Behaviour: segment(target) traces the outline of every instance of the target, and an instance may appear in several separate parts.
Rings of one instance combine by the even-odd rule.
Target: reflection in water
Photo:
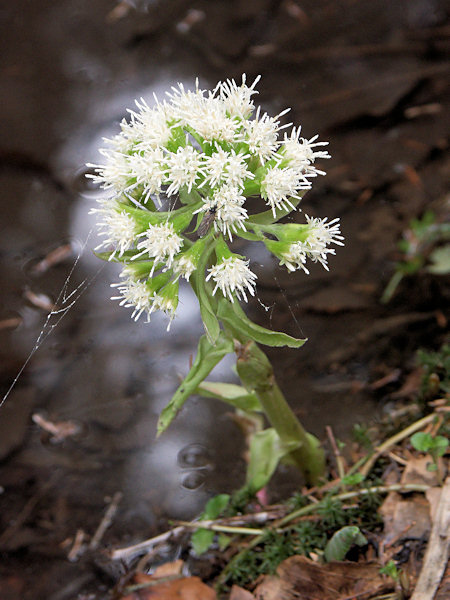
[[[188,468],[197,469],[202,469],[207,467],[210,462],[210,458],[208,450],[206,447],[200,444],[190,444],[178,452],[177,463],[181,468],[190,469]]]

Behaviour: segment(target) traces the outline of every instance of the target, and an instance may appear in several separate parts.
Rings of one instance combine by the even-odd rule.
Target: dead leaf
[[[278,568],[276,576],[267,576],[255,591],[256,600],[320,600],[342,600],[356,596],[361,600],[391,589],[392,584],[381,576],[379,572],[380,565],[374,562],[358,563],[343,561],[336,561],[324,565],[316,563],[303,556],[293,556],[284,561]]]
[[[440,485],[435,472],[427,470],[428,465],[433,463],[431,456],[427,455],[419,455],[417,456],[412,456],[408,461],[401,478],[401,484],[411,484],[436,486]]]
[[[157,578],[161,578],[176,575],[180,575],[184,564],[184,561],[180,559],[172,562],[165,563],[157,567],[153,573],[153,577]]]
[[[178,578],[163,581],[159,578],[141,573],[137,573],[128,587],[133,590],[130,594],[124,596],[119,600],[216,600],[216,595],[213,589],[202,582],[199,577],[176,577]]]
[[[431,527],[429,502],[421,495],[415,494],[410,498],[404,498],[399,494],[395,492],[391,492],[386,498],[379,510],[383,518],[384,524],[383,540],[386,545],[391,545],[398,540],[404,537],[419,539],[429,534]]]
[[[230,595],[229,600],[255,600],[255,596],[250,592],[239,586],[235,585],[233,585],[231,590],[231,594]]]

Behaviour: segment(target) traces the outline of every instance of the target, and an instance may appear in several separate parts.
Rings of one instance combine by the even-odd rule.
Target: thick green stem
[[[237,371],[245,388],[256,394],[270,423],[277,432],[282,442],[287,443],[295,442],[299,446],[288,455],[303,474],[308,483],[317,485],[319,478],[323,475],[325,464],[324,453],[317,438],[306,432],[289,406],[275,379],[272,367],[266,355],[251,339],[244,346],[240,343],[236,346],[237,360]]]

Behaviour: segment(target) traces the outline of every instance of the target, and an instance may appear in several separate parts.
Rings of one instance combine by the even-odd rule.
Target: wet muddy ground
[[[62,600],[80,597],[102,598],[121,570],[101,559],[101,548],[128,545],[161,532],[168,518],[191,518],[212,494],[237,489],[243,479],[243,440],[226,407],[193,397],[169,431],[155,442],[156,418],[186,372],[202,328],[193,298],[185,291],[179,315],[167,335],[164,317],[135,325],[128,312],[109,300],[109,284],[117,275],[114,265],[101,265],[91,252],[96,242],[88,212],[100,193],[85,182],[86,162],[97,162],[101,138],[115,133],[119,122],[136,97],[161,94],[178,80],[191,85],[197,75],[203,87],[213,86],[220,78],[261,75],[259,102],[273,115],[291,105],[290,121],[301,123],[304,136],[328,139],[333,159],[325,165],[327,172],[301,204],[306,214],[341,218],[346,244],[330,262],[330,272],[313,268],[311,275],[290,275],[258,256],[259,296],[248,308],[256,322],[310,339],[301,350],[269,350],[281,388],[307,427],[323,439],[325,426],[331,424],[337,437],[346,438],[354,423],[376,418],[391,407],[391,393],[399,390],[412,367],[417,347],[438,348],[445,335],[448,294],[444,278],[424,275],[403,281],[391,303],[382,306],[379,299],[393,271],[397,242],[410,220],[431,208],[439,220],[448,219],[448,73],[449,28],[443,0],[297,2],[293,0],[191,1],[183,0],[85,1],[18,0],[1,6],[2,21],[0,87],[2,92],[0,164],[1,189],[0,286],[1,392],[8,395],[0,411],[0,599]],[[97,549],[91,540],[113,498],[119,508]],[[281,472],[272,493],[276,499],[293,490]],[[92,547],[81,556],[73,550],[81,535]],[[47,422],[62,424],[59,438],[44,428]],[[214,375],[232,380],[229,362]]]

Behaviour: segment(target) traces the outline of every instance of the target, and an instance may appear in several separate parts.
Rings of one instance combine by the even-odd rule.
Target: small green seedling
[[[220,494],[210,499],[207,503],[204,511],[200,518],[202,520],[212,520],[218,518],[228,506],[230,498],[229,494]],[[215,535],[216,535],[214,531],[207,529],[201,528],[192,533],[191,541],[194,551],[197,555],[201,555],[209,549],[213,542]],[[222,548],[225,544],[225,540],[220,535],[219,544]]]
[[[442,275],[450,272],[450,245],[443,243],[450,239],[450,223],[437,223],[433,211],[426,211],[421,219],[414,219],[410,221],[408,229],[404,231],[402,240],[398,243],[398,248],[402,255],[401,259],[395,265],[395,270],[383,293],[381,300],[385,304],[390,301],[402,279],[406,276],[413,275],[423,270],[436,275]]]
[[[449,442],[446,437],[439,435],[433,437],[431,434],[423,432],[417,432],[410,439],[411,443],[415,449],[421,452],[429,453],[433,460],[433,464],[428,465],[428,470],[432,471],[436,471],[440,484],[442,484],[442,475],[440,472],[438,464],[438,459],[444,455],[447,449]]]
[[[400,575],[400,571],[393,560],[390,560],[387,564],[379,569],[379,573],[386,576],[391,577],[396,583],[399,579]]]

